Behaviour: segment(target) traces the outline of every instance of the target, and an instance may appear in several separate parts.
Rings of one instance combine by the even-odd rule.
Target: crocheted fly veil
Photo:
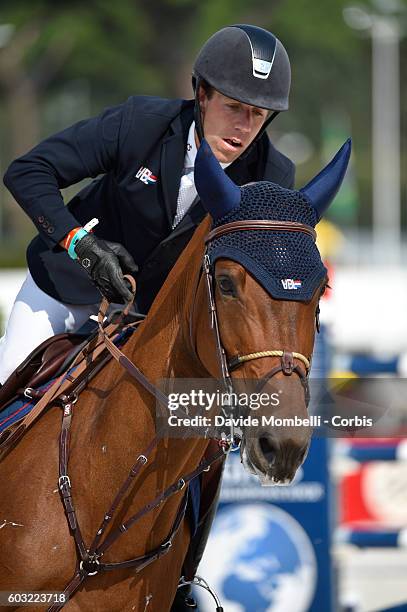
[[[326,275],[326,271],[312,237],[302,232],[289,232],[262,230],[232,232],[215,239],[209,244],[208,253],[213,264],[219,258],[230,259],[239,263],[254,277],[273,298],[304,301],[309,300]],[[214,227],[234,221],[256,219],[300,222],[314,227],[317,221],[317,214],[306,199],[300,192],[284,189],[273,183],[267,182],[257,182],[242,187],[240,206],[214,222]]]
[[[204,140],[199,150],[195,166],[195,180],[198,192],[205,207],[212,216],[214,228],[231,222],[257,219],[298,222],[314,227],[336,194],[345,173],[350,153],[350,140],[346,143],[327,167],[300,191],[285,189],[273,183],[264,181],[248,184],[239,188],[224,173]],[[242,265],[273,298],[286,300],[309,301],[327,273],[312,236],[302,232],[256,230],[234,231],[213,239],[207,248],[212,265],[220,258],[230,259]]]

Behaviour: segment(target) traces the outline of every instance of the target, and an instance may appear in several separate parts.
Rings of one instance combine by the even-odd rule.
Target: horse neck
[[[153,303],[148,316],[134,336],[129,347],[131,357],[144,373],[152,380],[159,378],[187,378],[208,376],[207,372],[194,355],[189,336],[189,323],[204,252],[204,240],[210,229],[210,220],[208,216],[200,225],[174,266]]]

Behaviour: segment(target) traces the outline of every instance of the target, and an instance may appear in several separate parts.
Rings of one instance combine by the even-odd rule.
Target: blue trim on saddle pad
[[[27,399],[26,397],[22,396],[9,405],[0,412],[0,433],[15,422],[28,414],[36,404],[38,400],[36,399]],[[46,390],[52,386],[54,379],[37,388],[37,390]]]

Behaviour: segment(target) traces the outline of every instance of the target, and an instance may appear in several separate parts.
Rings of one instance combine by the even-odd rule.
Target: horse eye
[[[217,284],[221,292],[222,293],[226,295],[235,295],[235,289],[234,285],[232,281],[229,277],[223,276],[224,277],[219,277],[217,280]]]

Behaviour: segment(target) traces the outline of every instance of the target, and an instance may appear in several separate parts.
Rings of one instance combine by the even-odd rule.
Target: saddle
[[[12,423],[0,433],[0,459],[12,449],[28,427],[49,405],[64,401],[71,396],[76,397],[86,386],[91,378],[97,374],[112,357],[105,342],[116,342],[121,338],[126,338],[145,317],[144,315],[122,311],[114,311],[102,326],[102,319],[97,322],[91,320],[76,333],[62,333],[48,339],[38,346],[18,367],[11,375],[0,389],[0,416],[4,410],[12,413]],[[19,410],[14,411],[15,405],[21,405],[26,398],[31,407],[20,417]]]
[[[61,369],[62,366],[69,367],[69,364],[80,350],[88,341],[88,336],[85,334],[78,334],[62,333],[48,339],[39,345],[17,368],[10,376],[0,389],[0,411],[24,394],[27,397],[33,397],[30,392],[55,377]]]

